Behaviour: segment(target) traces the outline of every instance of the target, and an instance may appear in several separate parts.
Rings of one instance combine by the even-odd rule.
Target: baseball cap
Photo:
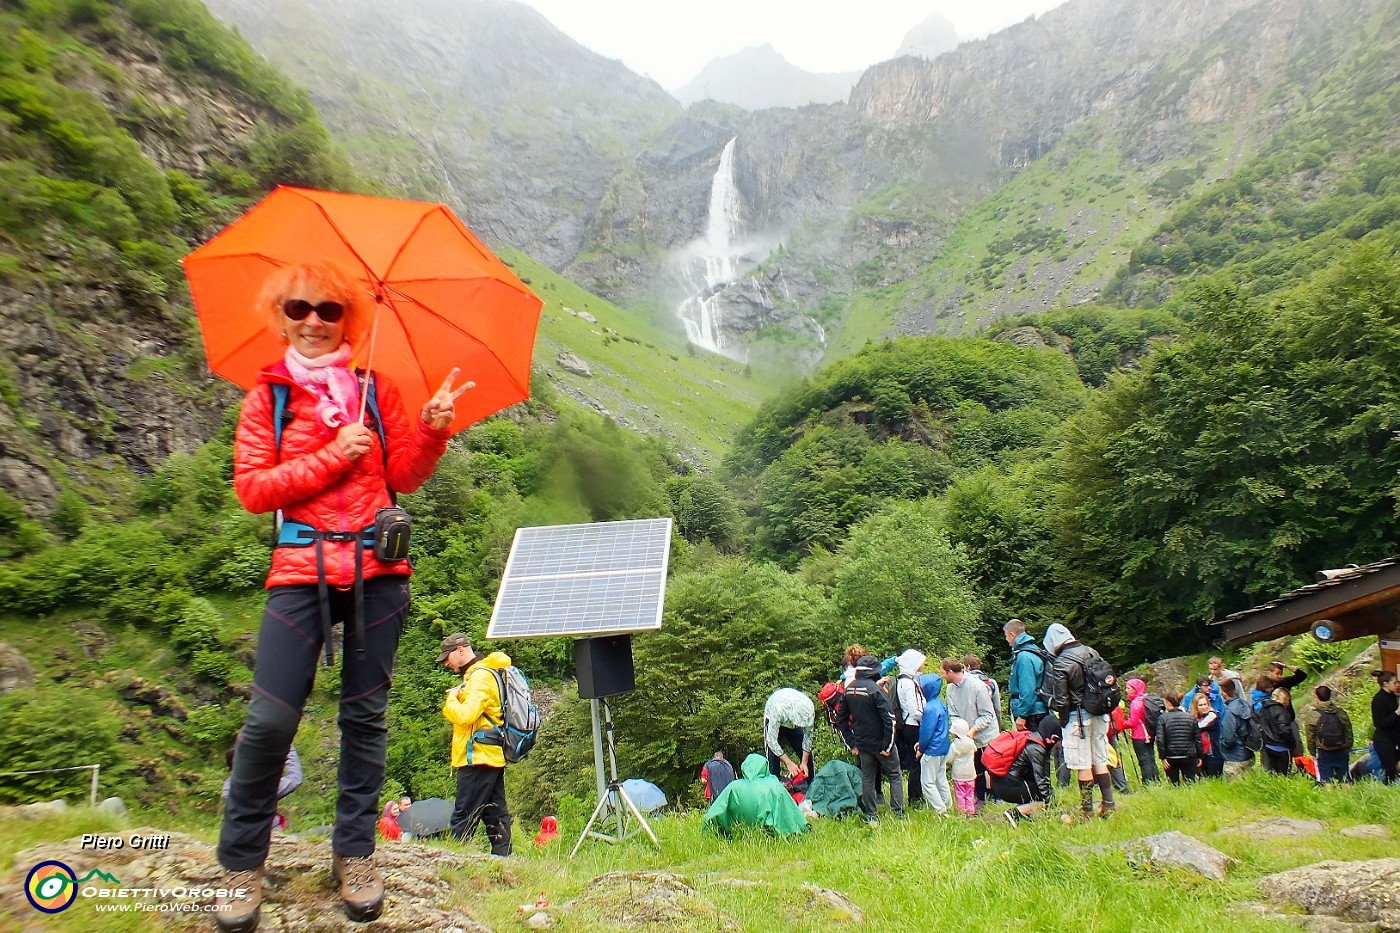
[[[460,632],[449,635],[442,639],[440,646],[440,654],[437,660],[439,664],[443,663],[451,652],[458,648],[466,647],[469,651],[471,647],[468,637],[465,633]]]

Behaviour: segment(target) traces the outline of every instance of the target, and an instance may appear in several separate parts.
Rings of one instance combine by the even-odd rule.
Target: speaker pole
[[[644,816],[622,787],[617,774],[614,728],[610,706],[596,697],[590,697],[596,778],[598,786],[598,801],[592,813],[569,856],[574,858],[586,837],[614,843],[622,842],[643,831],[654,845],[660,848],[660,843]],[[602,829],[610,823],[616,827],[611,834]]]
[[[604,758],[599,698],[590,699],[596,783],[598,796],[601,799],[605,797],[608,783],[603,764]]]

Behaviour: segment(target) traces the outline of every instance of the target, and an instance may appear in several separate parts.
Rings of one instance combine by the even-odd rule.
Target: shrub
[[[16,690],[0,698],[0,759],[6,771],[63,769],[92,764],[101,765],[104,785],[124,759],[117,745],[119,722],[91,692],[59,686],[46,686]],[[35,774],[0,777],[0,801],[19,803],[58,798],[74,800],[86,798],[89,785],[88,772],[57,771]]]
[[[195,743],[208,749],[219,752],[231,747],[246,715],[246,701],[239,696],[224,704],[208,704],[199,706],[190,711],[184,726],[185,735]]]
[[[1313,672],[1326,670],[1337,665],[1345,653],[1348,646],[1346,642],[1323,643],[1319,641],[1310,634],[1304,634],[1295,639],[1289,649],[1290,657],[1293,663]]]
[[[220,631],[222,617],[209,601],[200,597],[188,598],[171,633],[171,641],[184,657],[191,658],[202,651],[218,650],[221,646]]]

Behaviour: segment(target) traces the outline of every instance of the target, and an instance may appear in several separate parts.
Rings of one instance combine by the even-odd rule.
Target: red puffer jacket
[[[359,530],[373,523],[377,509],[391,505],[389,490],[413,492],[431,475],[451,436],[405,414],[400,396],[394,385],[376,374],[376,398],[389,446],[387,474],[377,432],[373,432],[372,449],[352,463],[333,442],[336,432],[324,426],[315,415],[315,398],[294,383],[283,362],[261,371],[258,383],[245,398],[236,433],[234,449],[234,489],[243,507],[256,514],[282,509],[286,518],[300,521],[320,530]],[[317,583],[315,546],[275,548],[266,586]],[[344,589],[354,584],[354,542],[323,542],[327,583]],[[270,385],[276,381],[291,386],[279,461],[272,422],[273,400]],[[366,550],[363,571],[365,579],[386,574],[410,574],[407,562],[382,563]]]

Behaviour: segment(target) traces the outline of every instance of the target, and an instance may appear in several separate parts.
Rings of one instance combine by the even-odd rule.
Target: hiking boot
[[[344,911],[348,918],[355,922],[369,922],[380,916],[385,898],[385,890],[382,877],[370,856],[358,857],[345,857],[337,855],[333,858],[332,871],[333,877],[340,885],[340,895]]]
[[[1004,815],[1007,820],[1013,827],[1018,826],[1021,821],[1022,817],[1019,810],[1014,807],[1004,812]]]
[[[1116,803],[1102,802],[1098,810],[1097,816],[1102,819],[1108,819],[1116,810]]]
[[[258,926],[264,873],[263,865],[256,868],[231,872],[221,881],[220,886],[227,893],[218,897],[215,902],[216,909],[215,918],[217,929],[223,933],[250,933]]]

